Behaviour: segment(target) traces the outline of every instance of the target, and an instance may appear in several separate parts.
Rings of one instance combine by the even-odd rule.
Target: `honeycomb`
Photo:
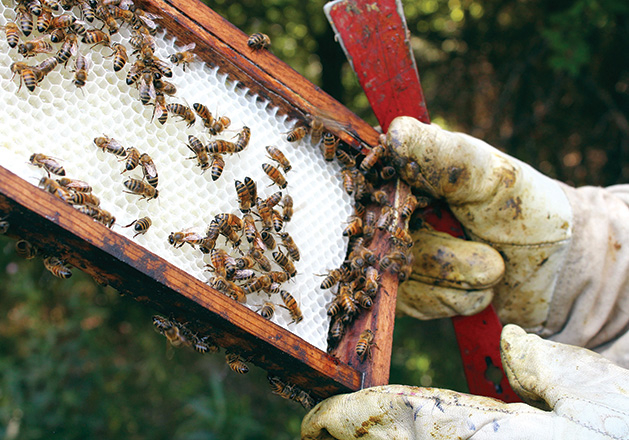
[[[285,137],[295,124],[273,106],[229,79],[228,75],[206,65],[197,59],[186,67],[172,66],[173,77],[168,80],[177,86],[176,96],[167,98],[168,103],[203,103],[216,115],[227,115],[232,125],[218,136],[211,137],[198,118],[194,127],[171,115],[163,126],[153,117],[153,106],[140,103],[137,88],[126,85],[125,79],[134,56],[120,72],[114,72],[111,48],[79,43],[79,52],[92,58],[86,86],[78,89],[73,83],[74,58],[65,66],[59,66],[45,77],[31,93],[9,69],[14,61],[25,61],[33,65],[55,54],[41,54],[25,60],[2,36],[0,40],[0,100],[3,104],[0,120],[3,134],[0,146],[0,164],[34,185],[33,192],[45,171],[27,163],[32,153],[42,153],[58,159],[66,171],[66,176],[90,183],[103,208],[117,217],[111,231],[122,235],[202,281],[207,282],[212,275],[205,266],[210,256],[187,244],[178,249],[168,243],[168,235],[190,228],[203,233],[216,214],[231,213],[240,215],[234,182],[248,176],[257,182],[259,195],[264,198],[279,190],[262,170],[261,163],[273,163],[267,156],[265,146],[273,145],[280,149],[292,163],[292,170],[285,174],[289,185],[282,193],[291,195],[295,202],[293,219],[285,224],[285,229],[294,239],[301,252],[301,260],[295,263],[298,275],[282,285],[298,302],[305,319],[293,324],[287,310],[277,306],[272,321],[324,351],[329,320],[325,309],[332,299],[331,291],[319,289],[323,274],[343,263],[348,241],[342,235],[346,221],[353,211],[352,199],[343,190],[338,163],[324,161],[319,148],[313,147],[308,136],[294,144],[286,142]],[[141,168],[121,174],[125,162],[97,148],[92,140],[104,134],[151,156],[159,174],[158,197],[150,201],[124,192],[123,182],[130,177],[142,179]],[[214,182],[209,171],[202,173],[187,146],[189,134],[206,143],[214,138],[234,141],[234,137],[243,126],[251,128],[251,141],[241,154],[225,155],[224,173]],[[155,39],[157,46],[155,54],[164,61],[179,48],[174,39],[160,30]],[[1,0],[0,26],[16,19],[12,0]],[[123,227],[144,216],[151,217],[152,225],[146,234],[136,236],[133,227]],[[134,50],[128,43],[132,31],[123,24],[111,40],[125,45],[129,54]],[[266,292],[247,296],[247,306],[257,311],[268,298]],[[233,248],[221,237],[216,244],[233,255]],[[277,305],[283,304],[277,293],[269,299]],[[29,40],[38,37],[36,28],[31,36],[20,39]],[[97,20],[88,27],[101,28]],[[71,12],[80,19],[80,12],[76,8]]]

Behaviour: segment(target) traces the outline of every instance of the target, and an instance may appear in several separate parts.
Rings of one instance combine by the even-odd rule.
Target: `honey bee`
[[[94,10],[91,5],[89,0],[77,0],[77,2],[81,11],[82,15],[84,19],[91,23],[95,18],[95,14]]]
[[[40,74],[32,67],[24,63],[18,62],[12,63],[10,68],[13,73],[13,77],[15,74],[19,74],[20,80],[20,84],[18,92],[21,88],[23,82],[27,88],[32,93],[39,82],[42,78]]]
[[[245,177],[244,180],[244,184],[248,191],[250,195],[252,201],[257,200],[258,197],[257,192],[257,185],[255,181],[249,177]]]
[[[228,240],[232,242],[232,243],[235,248],[239,246],[241,242],[240,237],[233,228],[232,228],[228,226],[222,228],[221,229],[219,225],[220,231],[221,233],[226,236]]]
[[[192,135],[189,135],[188,138],[189,144],[186,146],[196,155],[189,158],[192,159],[197,158],[197,164],[201,169],[203,171],[207,170],[210,166],[210,158],[206,148],[199,139]]]
[[[171,321],[156,314],[153,318],[153,324],[158,332],[166,337],[170,344],[176,347],[190,344],[187,333],[181,325],[175,321]]]
[[[292,386],[286,384],[278,377],[267,376],[271,389],[272,393],[278,395],[283,398],[289,400],[293,398],[295,393]]]
[[[283,213],[282,218],[284,222],[288,222],[292,219],[293,213],[293,200],[291,196],[287,194],[287,195],[284,196],[282,204],[283,210],[282,215]]]
[[[289,276],[286,272],[282,271],[273,271],[268,273],[274,283],[282,283],[288,281],[289,277]]]
[[[189,44],[182,47],[180,51],[176,53],[171,55],[169,59],[173,64],[178,65],[182,65],[184,72],[186,67],[190,63],[194,61],[195,57],[194,53],[190,52],[192,50],[197,46],[194,42]]]
[[[235,153],[236,148],[236,144],[228,141],[222,140],[215,140],[208,143],[207,148],[207,152],[214,154]]]
[[[249,284],[244,287],[246,294],[251,294],[257,292],[261,290],[269,287],[272,283],[271,278],[267,275],[262,275],[254,280],[253,282]]]
[[[36,247],[26,240],[18,240],[15,244],[15,248],[17,255],[23,258],[28,259],[32,259],[37,255],[38,251]]]
[[[342,235],[346,237],[350,237],[361,234],[363,229],[362,224],[363,223],[361,218],[359,217],[354,217],[350,222],[346,228],[344,230]]]
[[[268,207],[273,208],[282,200],[282,193],[281,191],[277,191],[267,198],[265,201]]]
[[[289,142],[296,142],[304,138],[308,132],[308,128],[307,127],[302,125],[299,125],[295,127],[287,134],[286,139]]]
[[[421,201],[411,194],[409,194],[404,203],[400,209],[400,217],[403,219],[409,218],[418,206],[424,207],[427,205],[419,202]]]
[[[164,80],[160,78],[155,78],[153,82],[156,93],[160,94],[159,93],[171,96],[173,96],[176,94],[177,90],[176,86],[172,83]]]
[[[63,41],[62,45],[55,55],[57,60],[61,64],[67,62],[71,56],[76,56],[78,49],[78,40],[76,34],[68,34]]]
[[[366,309],[370,309],[373,305],[373,301],[371,297],[362,290],[358,290],[360,291],[355,292],[354,297],[355,301],[363,308]]]
[[[311,137],[311,141],[314,146],[319,143],[321,139],[323,132],[325,128],[323,122],[320,118],[313,117],[310,122],[310,130],[309,130]]]
[[[226,116],[221,116],[214,119],[214,120],[210,128],[209,127],[210,134],[214,135],[218,135],[219,134],[229,127],[231,123],[231,120]]]
[[[252,203],[251,196],[246,186],[240,180],[235,180],[235,186],[239,203],[239,207],[242,213],[249,213]]]
[[[55,11],[59,10],[59,1],[57,0],[41,0],[41,3],[47,8]]]
[[[404,252],[400,250],[393,250],[380,259],[379,266],[381,271],[385,271],[391,267],[395,264],[399,267],[403,265],[407,264],[409,256]]]
[[[285,178],[277,168],[267,163],[263,163],[262,168],[269,178],[282,189],[286,188],[287,182]]]
[[[295,276],[297,272],[292,261],[279,250],[272,253],[274,259],[287,273],[291,278]]]
[[[120,142],[113,138],[103,135],[103,137],[96,137],[94,140],[95,145],[103,151],[113,154],[120,157],[126,157],[127,151]]]
[[[186,243],[190,244],[191,246],[198,245],[203,245],[205,237],[197,232],[190,230],[185,230],[183,231],[175,232],[171,232],[168,238],[168,243],[176,248],[180,248],[182,246]]]
[[[78,54],[75,61],[75,74],[73,83],[79,88],[83,87],[86,83],[89,70],[91,66],[91,63],[89,55],[85,56]]]
[[[128,147],[125,151],[126,158],[125,165],[125,169],[122,173],[127,171],[131,171],[137,167],[140,161],[140,152],[134,147]]]
[[[177,103],[167,104],[166,107],[169,113],[182,118],[186,122],[188,127],[190,127],[195,124],[196,118],[194,112],[188,107],[184,105]]]
[[[329,132],[324,132],[323,137],[322,150],[325,161],[331,161],[334,159],[339,141],[339,139],[333,134]]]
[[[299,250],[291,236],[286,232],[280,232],[279,235],[286,250],[291,259],[295,261],[300,261],[300,254]]]
[[[109,46],[110,42],[110,38],[109,35],[102,31],[97,29],[91,29],[86,31],[82,38],[82,42],[88,44],[92,44],[94,47],[100,44],[104,45]]]
[[[100,4],[95,10],[95,16],[101,20],[104,23],[108,30],[110,35],[117,33],[119,29],[119,25],[107,6]]]
[[[166,103],[165,98],[163,93],[156,93],[152,118],[151,120],[155,118],[155,115],[157,115],[157,119],[159,123],[163,125],[167,121],[168,117],[168,111],[166,107]]]
[[[245,374],[249,371],[248,367],[240,356],[236,354],[232,353],[228,353],[226,356],[226,360],[229,367],[235,372],[241,374]]]
[[[228,277],[233,280],[236,281],[244,281],[252,279],[256,274],[257,273],[253,270],[249,269],[234,269],[228,273]]]
[[[339,307],[340,311],[344,313],[341,319],[346,323],[350,322],[353,318],[358,312],[358,307],[352,294],[351,290],[348,285],[341,285],[334,301]]]
[[[53,17],[52,11],[48,8],[43,8],[40,14],[36,20],[36,24],[37,30],[41,33],[46,32],[50,27]]]
[[[364,362],[367,357],[370,356],[371,346],[374,345],[374,333],[369,329],[365,329],[360,335],[358,341],[356,345],[355,350],[360,362]]]
[[[65,40],[68,34],[66,33],[64,29],[55,29],[50,32],[50,36],[51,42],[55,43],[59,43]]]
[[[211,171],[211,175],[213,182],[219,179],[224,169],[225,162],[221,154],[212,154]]]
[[[324,290],[329,289],[339,282],[340,282],[343,276],[343,271],[340,269],[334,269],[329,272],[321,283],[320,288]]]
[[[377,270],[374,267],[370,266],[365,269],[365,284],[364,291],[368,296],[374,297],[377,291],[379,284],[380,277]]]
[[[58,184],[65,188],[76,192],[87,193],[92,193],[92,187],[86,182],[80,180],[63,177],[63,178],[55,180]],[[44,177],[40,183],[41,186],[48,179]]]
[[[216,353],[221,349],[217,345],[213,344],[207,336],[202,338],[194,337],[191,343],[193,349],[198,352],[202,354],[211,353]]]
[[[151,218],[147,217],[143,217],[135,220],[128,225],[124,226],[124,228],[134,226],[135,235],[132,237],[134,238],[138,235],[146,233],[152,224]]]
[[[303,315],[301,310],[294,297],[288,292],[284,290],[280,290],[280,296],[284,304],[283,308],[287,309],[292,319],[291,323],[298,323],[303,320]]]
[[[252,247],[249,252],[249,255],[254,259],[261,269],[265,272],[270,272],[272,267],[270,262],[267,257],[263,255],[263,252],[255,247]]]
[[[291,165],[289,161],[281,151],[277,148],[273,146],[266,146],[266,150],[270,158],[275,161],[279,163],[285,173],[291,170]]]
[[[268,48],[271,43],[270,38],[266,34],[260,33],[254,33],[248,38],[247,43],[250,48],[255,51]]]
[[[126,80],[126,85],[132,85],[137,82],[146,67],[144,63],[140,60],[136,60],[130,69],[127,75]]]
[[[90,205],[96,207],[100,206],[100,201],[97,197],[90,193],[76,192],[71,195],[69,202],[74,205]]]
[[[379,144],[373,148],[369,152],[360,164],[359,169],[365,173],[371,170],[378,161],[385,156],[386,150],[384,146]]]
[[[246,238],[249,243],[253,242],[255,238],[258,233],[252,214],[245,214],[243,217],[244,232]]]
[[[265,230],[264,230],[259,234],[261,234],[261,238],[264,243],[267,249],[271,249],[271,250],[276,248],[276,244],[275,240],[272,235],[272,234]]]
[[[4,27],[8,44],[11,48],[15,48],[18,45],[20,36],[20,30],[17,24],[11,21],[9,21]]]
[[[381,230],[384,230],[389,228],[395,218],[395,212],[393,208],[387,205],[383,205],[381,209],[380,215],[376,224],[376,227]]]
[[[336,152],[336,157],[341,164],[342,164],[344,168],[349,169],[350,169],[354,168],[356,163],[354,158],[349,154],[343,150],[337,149]]]
[[[110,46],[113,51],[112,56],[114,56],[113,65],[113,70],[116,72],[120,71],[124,67],[128,61],[128,55],[125,46],[119,43],[114,43]]]
[[[112,227],[115,222],[115,217],[105,210],[91,205],[82,205],[77,207],[77,210],[91,217],[95,220],[101,223],[110,228]]]
[[[155,188],[157,187],[158,183],[158,174],[154,163],[151,157],[148,154],[144,153],[139,157],[139,163],[142,168],[143,174],[148,184]]]
[[[388,196],[386,192],[382,190],[378,190],[371,194],[371,200],[376,203],[380,205],[385,205],[389,204],[389,201]]]
[[[351,170],[345,169],[341,171],[342,179],[342,183],[343,187],[347,194],[352,195],[354,192],[355,188],[354,183],[353,174]]]
[[[248,127],[244,126],[240,132],[238,134],[238,139],[235,144],[235,148],[234,153],[238,153],[242,151],[246,148],[248,144],[250,139],[251,133],[250,129]]]
[[[333,346],[341,339],[343,335],[345,330],[345,326],[341,319],[335,319],[331,322],[328,334],[328,346]]]
[[[131,194],[139,195],[143,198],[150,200],[158,197],[158,191],[157,189],[141,180],[130,178],[124,182],[124,186],[129,190],[124,192]]]
[[[54,57],[49,57],[43,61],[33,68],[33,70],[38,78],[39,82],[58,65],[58,60]]]
[[[30,0],[26,2],[25,2],[27,7],[32,14],[37,16],[41,15],[42,11],[42,5],[40,1],[38,0]]]
[[[54,159],[41,153],[36,153],[31,155],[29,160],[32,165],[42,168],[46,171],[48,175],[53,174],[61,176],[65,176],[65,171],[63,167]]]
[[[44,266],[55,276],[59,278],[66,279],[70,278],[72,276],[72,272],[69,266],[64,262],[58,258],[53,256],[48,256],[43,259]]]
[[[44,36],[40,38],[34,39],[23,43],[19,43],[18,48],[18,52],[25,57],[31,57],[36,55],[40,53],[49,53],[53,51],[53,47]]]
[[[273,229],[277,232],[281,231],[283,228],[283,220],[281,215],[277,210],[273,209],[272,210],[272,221]]]
[[[50,24],[50,28],[54,29],[59,28],[68,28],[72,26],[76,22],[76,18],[72,15],[68,14],[63,14],[58,16],[54,16]]]
[[[214,117],[206,106],[202,104],[198,103],[194,103],[193,108],[197,114],[203,122],[204,127],[211,128],[214,121]]]
[[[22,32],[25,36],[29,36],[33,29],[33,17],[31,12],[26,6],[22,4],[18,4],[16,8],[16,12],[17,14],[16,19],[19,24],[20,28]]]
[[[390,239],[396,246],[405,247],[409,248],[413,246],[413,240],[408,228],[396,226],[396,227],[391,226],[389,229],[391,235]]]
[[[138,82],[138,86],[139,98],[143,105],[147,105],[151,100],[156,98],[156,93],[154,85],[154,78],[153,74],[149,71],[145,71],[140,77]],[[168,104],[166,107],[168,111]]]
[[[83,23],[78,21],[74,21],[68,28],[68,30],[78,35],[79,36],[83,37],[87,34],[87,29]]]
[[[314,399],[305,391],[303,390],[299,390],[296,397],[292,399],[301,404],[304,409],[308,410],[312,409],[315,405],[316,403]]]
[[[265,201],[259,197],[256,200],[256,207],[263,224],[263,229],[270,230],[273,226],[273,209],[269,208]]]
[[[375,233],[375,228],[377,219],[376,218],[376,214],[372,211],[370,211],[365,214],[363,225],[363,235],[366,240],[371,240]]]

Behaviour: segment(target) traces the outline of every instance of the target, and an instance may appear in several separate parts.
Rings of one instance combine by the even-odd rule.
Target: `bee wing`
[[[191,43],[184,46],[179,49],[180,52],[184,52],[192,50],[196,47],[196,43],[194,42]]]
[[[148,161],[144,161],[143,164],[142,162],[144,171],[148,177],[157,177],[158,174],[154,162],[151,160]]]
[[[146,13],[143,15],[138,16],[138,17],[148,28],[153,29],[157,28],[157,24],[152,20],[160,19],[162,18],[161,16],[154,14]]]
[[[134,0],[122,0],[119,5],[120,8],[125,10],[129,10],[132,5],[134,4],[133,1]]]

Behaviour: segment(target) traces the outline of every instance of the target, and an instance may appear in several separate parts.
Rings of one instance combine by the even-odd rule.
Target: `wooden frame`
[[[105,283],[169,316],[186,323],[192,331],[209,336],[226,350],[235,351],[254,364],[305,390],[317,400],[336,394],[388,383],[397,283],[397,277],[392,274],[383,274],[380,290],[371,312],[361,314],[332,354],[325,353],[288,331],[265,319],[124,237],[89,218],[50,194],[35,187],[0,166],[0,215],[10,223],[9,235],[27,239],[43,250],[60,257],[89,274],[101,283]],[[171,2],[160,0],[142,0],[139,6],[164,18],[159,22],[184,45],[195,40],[197,56],[209,64],[216,65],[231,78],[273,104],[290,117],[307,121],[312,115],[338,122],[327,128],[347,143],[363,153],[378,143],[378,132],[266,50],[253,52],[246,44],[248,36],[202,4],[194,0]],[[355,344],[359,333],[367,327],[375,331],[377,348],[364,363],[360,363],[355,353]],[[389,242],[384,233],[378,231],[371,246],[379,257],[388,250]],[[403,200],[409,189],[400,183],[387,186],[391,202]]]

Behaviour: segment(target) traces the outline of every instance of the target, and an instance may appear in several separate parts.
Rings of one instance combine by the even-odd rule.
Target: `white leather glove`
[[[355,393],[335,396],[320,403],[307,414],[302,423],[302,439],[360,439],[364,440],[421,439],[481,439],[608,440],[629,438],[629,371],[619,367],[599,355],[588,350],[544,340],[535,335],[527,335],[520,327],[509,325],[503,328],[501,344],[503,363],[513,389],[531,404],[517,403],[507,404],[491,398],[463,394],[447,390],[393,385],[370,388]]]
[[[575,189],[546,177],[531,167],[470,136],[446,131],[434,125],[427,125],[407,116],[393,120],[387,135],[393,162],[402,177],[417,191],[446,201],[472,241],[463,241],[429,230],[415,231],[414,270],[410,280],[401,284],[398,297],[398,312],[422,319],[474,314],[493,302],[502,323],[515,323],[529,331],[557,341],[594,349],[620,365],[629,367],[629,197],[629,185],[606,188],[586,187]]]

